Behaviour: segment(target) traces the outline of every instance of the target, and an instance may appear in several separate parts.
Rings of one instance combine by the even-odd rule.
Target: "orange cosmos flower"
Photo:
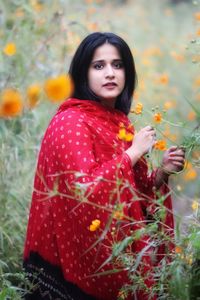
[[[47,96],[51,102],[58,102],[62,101],[67,98],[69,98],[73,91],[73,85],[72,81],[70,77],[65,75],[60,75],[59,77],[53,78],[48,79],[45,83],[44,88],[45,91]]]
[[[167,145],[165,140],[157,140],[154,146],[154,147],[156,150],[165,151],[167,149]]]
[[[28,107],[31,108],[33,108],[38,104],[40,95],[41,93],[41,88],[38,84],[34,84],[30,86],[29,86],[27,90]]]
[[[1,99],[2,100],[0,106],[0,116],[3,117],[14,117],[18,115],[22,112],[22,109],[23,107],[21,94],[17,91],[13,89],[7,89],[3,91]]]
[[[175,253],[180,254],[184,251],[183,250],[182,247],[178,246],[176,246],[175,249]]]
[[[141,114],[143,110],[143,104],[139,102],[138,102],[135,107],[136,108],[131,109],[130,112],[133,113],[137,114]]]
[[[15,43],[11,43],[13,42],[9,43],[4,47],[3,51],[5,55],[9,56],[13,56],[16,52],[16,47]]]
[[[95,221],[94,219],[89,227],[89,230],[92,232],[97,230],[100,226],[101,221],[97,219],[95,219]]]
[[[160,123],[162,120],[162,114],[160,113],[155,113],[153,117],[155,123]]]

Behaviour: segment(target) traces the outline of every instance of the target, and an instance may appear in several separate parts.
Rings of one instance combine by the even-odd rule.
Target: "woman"
[[[173,219],[171,213],[171,200],[167,192],[167,181],[170,174],[182,170],[184,162],[184,151],[173,146],[165,152],[162,163],[162,167],[154,171],[149,176],[146,163],[143,157],[155,145],[155,130],[148,125],[133,136],[133,129],[127,117],[131,104],[131,100],[136,84],[136,74],[134,62],[130,49],[123,39],[112,33],[100,33],[96,32],[86,37],[79,46],[72,61],[69,72],[74,82],[74,91],[73,98],[69,99],[62,104],[48,126],[41,146],[35,178],[33,195],[24,254],[24,267],[33,284],[32,291],[26,295],[26,299],[67,299],[74,300],[93,299],[112,300],[117,299],[120,288],[129,281],[125,271],[99,276],[98,273],[112,270],[113,266],[110,262],[104,264],[111,254],[113,241],[120,241],[132,231],[143,228],[147,219],[153,219],[156,195],[159,190],[166,195],[165,205],[167,209],[165,220],[167,234],[171,235],[173,231]],[[131,244],[133,256],[148,246],[148,237],[145,236]],[[143,258],[144,266],[141,271],[141,275],[151,270],[153,263],[147,250]],[[137,295],[139,300],[146,299],[145,292],[139,291]],[[154,284],[151,276],[145,281],[148,288]],[[119,134],[120,130],[126,133],[123,137]],[[134,299],[134,295],[129,295],[126,299]],[[164,251],[162,245],[157,251]],[[119,228],[113,234],[113,228]]]

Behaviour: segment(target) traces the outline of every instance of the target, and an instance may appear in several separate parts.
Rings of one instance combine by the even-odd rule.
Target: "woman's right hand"
[[[133,141],[131,147],[130,147],[125,151],[129,156],[131,160],[133,165],[139,160],[139,158],[145,154],[155,145],[156,141],[155,136],[156,138],[156,133],[154,129],[150,126],[147,126],[143,128],[138,132],[134,135]]]

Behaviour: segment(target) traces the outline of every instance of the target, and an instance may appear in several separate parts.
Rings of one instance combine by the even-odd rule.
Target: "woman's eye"
[[[95,64],[94,67],[95,69],[99,70],[103,68],[103,65],[101,64]]]
[[[117,69],[119,69],[123,67],[123,63],[121,62],[116,62],[115,64],[114,62],[114,67]]]

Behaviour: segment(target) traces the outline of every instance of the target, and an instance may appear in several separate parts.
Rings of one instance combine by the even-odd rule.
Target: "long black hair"
[[[137,81],[137,77],[134,60],[131,52],[129,47],[125,41],[120,37],[113,33],[105,32],[106,33],[96,32],[91,34],[90,34],[85,38],[83,40],[77,49],[72,60],[69,70],[69,73],[73,81],[74,85],[74,92],[72,96],[79,99],[85,99],[90,100],[99,101],[99,99],[90,89],[88,85],[88,70],[94,54],[95,50],[100,46],[106,43],[109,43],[117,48],[122,59],[125,71],[125,86],[121,94],[117,98],[115,105],[115,107],[126,114],[128,114],[130,110],[132,99],[133,93],[135,89]]]

